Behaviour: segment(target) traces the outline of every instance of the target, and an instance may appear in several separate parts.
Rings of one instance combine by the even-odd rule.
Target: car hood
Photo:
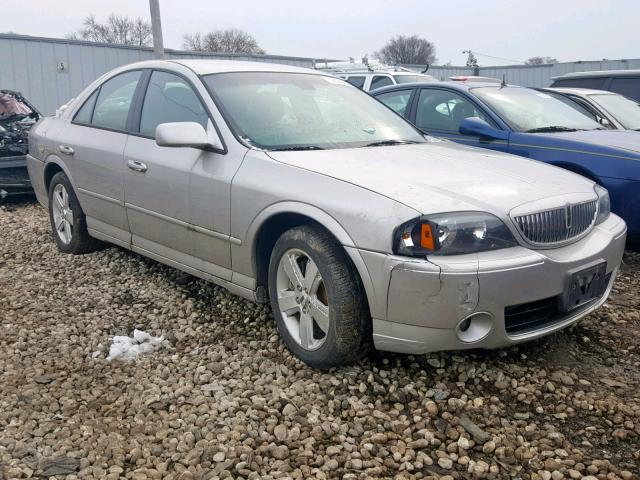
[[[532,135],[541,136],[549,138],[560,138],[579,142],[620,149],[640,153],[640,132],[625,130],[589,130],[585,131],[565,132],[532,134]]]
[[[482,210],[504,215],[518,205],[558,196],[557,205],[563,205],[567,194],[576,193],[595,197],[592,182],[565,170],[520,157],[465,146],[446,141],[435,140],[427,143],[420,144],[313,151],[279,152],[268,152],[273,159],[294,166],[339,179],[381,194],[400,202],[424,214],[447,211],[466,210]]]

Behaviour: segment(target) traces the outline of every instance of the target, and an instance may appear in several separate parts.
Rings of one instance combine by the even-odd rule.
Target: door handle
[[[145,163],[135,160],[128,160],[127,165],[129,169],[139,172],[146,172],[148,167]]]
[[[72,147],[65,145],[59,145],[58,150],[62,153],[68,155],[72,155],[74,154],[74,150]]]

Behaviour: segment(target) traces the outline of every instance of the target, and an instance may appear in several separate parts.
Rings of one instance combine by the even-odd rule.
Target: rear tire
[[[371,320],[365,293],[359,275],[341,245],[322,228],[315,226],[301,226],[286,231],[277,241],[272,252],[269,268],[269,292],[272,309],[279,333],[289,350],[296,356],[312,367],[324,369],[351,363],[365,355],[371,348],[372,343]]]
[[[92,252],[99,246],[99,242],[88,234],[86,223],[86,219],[70,181],[64,172],[59,172],[53,176],[49,186],[49,215],[54,239],[60,251],[72,254],[82,254]]]

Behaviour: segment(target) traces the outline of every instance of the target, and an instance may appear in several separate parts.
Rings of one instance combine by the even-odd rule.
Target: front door
[[[459,132],[460,124],[464,119],[472,117],[480,118],[496,128],[495,122],[487,115],[469,98],[457,92],[448,89],[422,88],[419,92],[414,114],[414,124],[425,133],[435,136],[449,139],[466,145],[491,149],[501,151],[508,151],[508,141],[484,138],[472,135],[466,135]]]
[[[222,154],[189,147],[161,147],[155,143],[155,129],[160,123],[177,122],[198,122],[206,129],[214,129],[207,112],[187,79],[173,73],[162,71],[152,71],[142,105],[138,129],[140,135],[131,135],[125,148],[125,159],[127,167],[125,178],[125,198],[133,245],[137,248],[228,280],[231,280],[230,243],[223,233],[215,230],[218,221],[228,222],[229,201],[229,185],[218,186],[213,182],[201,182],[202,172],[219,170],[226,160]],[[217,218],[216,212],[226,212],[221,220]]]

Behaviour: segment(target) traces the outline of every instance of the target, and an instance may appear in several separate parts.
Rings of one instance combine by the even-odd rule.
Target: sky
[[[640,0],[552,0],[523,1],[493,0],[458,1],[406,0],[240,0],[228,1],[206,0],[160,0],[165,48],[181,49],[184,34],[230,28],[242,29],[252,34],[262,48],[271,54],[334,59],[361,58],[380,49],[389,38],[398,35],[419,35],[435,44],[438,64],[464,65],[466,57],[461,51],[470,49],[476,52],[480,65],[497,65],[518,64],[533,56],[549,56],[564,61],[640,58],[637,23],[640,16]],[[6,1],[2,3],[2,31],[38,36],[60,37],[80,28],[84,17],[94,13],[98,20],[105,19],[111,13],[149,18],[148,0],[44,0]]]

